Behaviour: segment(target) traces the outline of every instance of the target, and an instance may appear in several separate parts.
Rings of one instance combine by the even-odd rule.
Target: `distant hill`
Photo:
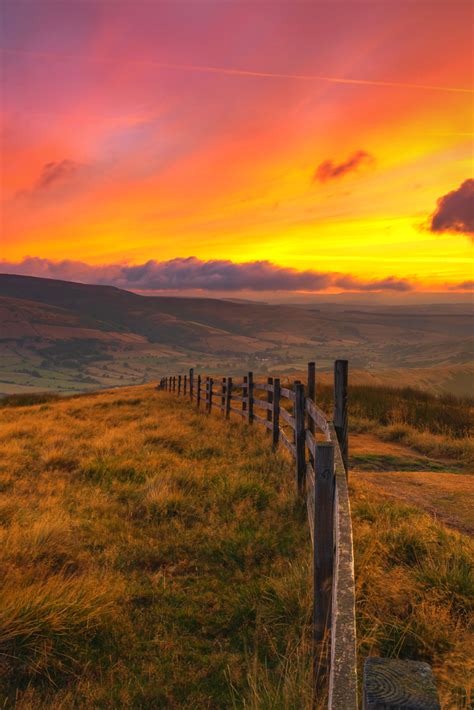
[[[344,308],[321,304],[316,308],[207,298],[147,297],[116,288],[5,274],[0,276],[0,353],[2,357],[0,372],[0,393],[42,389],[74,392],[93,388],[135,384],[157,378],[171,367],[203,366],[215,372],[240,372],[244,366],[262,374],[269,372],[291,373],[308,359],[316,359],[321,369],[328,368],[335,357],[349,357],[352,368],[372,372],[387,369],[456,367],[462,373],[473,358],[473,319],[467,305],[404,307]]]

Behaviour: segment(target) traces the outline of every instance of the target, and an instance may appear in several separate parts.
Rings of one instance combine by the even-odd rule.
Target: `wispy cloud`
[[[448,286],[449,290],[454,291],[473,291],[474,289],[474,280],[467,280],[457,284],[451,285]]]
[[[81,167],[80,164],[68,159],[64,159],[61,161],[54,162],[49,162],[44,165],[41,173],[35,187],[36,190],[41,190],[46,189],[58,183],[66,181],[76,174]]]
[[[67,185],[73,182],[80,174],[85,166],[75,161],[66,158],[59,161],[52,161],[44,164],[37,179],[31,187],[20,191],[16,195],[17,198],[33,197],[45,194],[54,188]]]
[[[366,281],[349,275],[350,276],[338,276],[334,278],[333,285],[337,286],[345,290],[370,292],[371,291],[390,291],[405,292],[413,289],[413,285],[408,280],[392,276],[382,279],[378,279]]]
[[[323,183],[341,178],[348,173],[353,172],[364,166],[370,166],[375,163],[375,159],[369,152],[362,150],[358,150],[348,157],[348,159],[340,163],[336,163],[332,160],[325,160],[319,165],[314,175],[313,180]]]
[[[474,179],[467,179],[456,189],[439,198],[437,202],[437,208],[431,217],[430,228],[432,232],[455,232],[467,234],[474,240]]]
[[[253,291],[319,291],[334,287],[350,291],[408,291],[414,287],[410,281],[392,276],[383,279],[369,280],[360,279],[348,274],[310,270],[301,271],[276,265],[266,260],[240,263],[236,263],[229,260],[214,260],[204,261],[195,257],[179,258],[163,261],[150,260],[140,265],[118,264],[90,265],[83,262],[67,260],[57,262],[37,257],[29,257],[18,263],[4,261],[0,262],[0,272],[13,273],[107,285],[138,291],[200,290],[212,292]]]

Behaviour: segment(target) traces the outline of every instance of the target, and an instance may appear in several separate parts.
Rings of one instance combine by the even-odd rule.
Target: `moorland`
[[[50,394],[13,396],[2,399],[0,431],[0,555],[3,574],[0,591],[0,705],[21,710],[81,708],[305,708],[311,708],[311,555],[305,512],[296,495],[292,466],[284,451],[273,453],[264,432],[240,422],[198,412],[189,402],[146,385],[63,398]],[[472,441],[466,428],[473,411],[472,400],[449,397],[442,401],[419,392],[358,386],[350,390],[350,484],[355,550],[359,665],[370,654],[425,660],[432,665],[444,709],[469,708],[473,691],[472,640],[473,569],[472,518]],[[329,413],[332,405],[330,389],[320,383],[316,398]]]

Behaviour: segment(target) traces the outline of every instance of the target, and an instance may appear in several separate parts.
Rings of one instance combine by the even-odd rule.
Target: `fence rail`
[[[337,360],[334,365],[334,402],[333,421],[329,421],[324,413],[316,404],[316,370],[314,362],[308,363],[306,387],[296,380],[291,387],[282,387],[279,378],[269,377],[265,383],[254,380],[253,372],[248,372],[241,382],[234,382],[232,377],[223,377],[219,382],[199,374],[195,384],[194,369],[189,369],[189,375],[168,376],[161,379],[157,389],[185,395],[208,413],[217,408],[228,419],[232,413],[238,415],[251,425],[257,422],[270,432],[273,449],[282,444],[294,461],[297,491],[305,499],[313,556],[313,633],[314,655],[313,662],[314,696],[327,692],[329,710],[354,710],[358,709],[354,563],[350,504],[348,486],[348,360]],[[439,706],[431,675],[425,696],[419,689],[428,676],[424,664],[388,659],[370,658],[364,669],[364,710],[373,710],[408,707],[416,687],[416,707],[420,710],[436,710]],[[386,677],[398,689],[393,700],[384,687]]]

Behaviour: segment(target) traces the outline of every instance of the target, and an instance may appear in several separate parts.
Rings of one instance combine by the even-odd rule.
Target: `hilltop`
[[[335,351],[342,357],[350,357],[352,369],[384,381],[396,378],[397,384],[412,382],[414,369],[423,368],[425,385],[436,391],[449,391],[460,394],[472,386],[472,315],[467,305],[414,306],[340,307],[322,303],[317,307],[266,304],[204,298],[148,297],[107,286],[96,286],[49,279],[0,274],[0,352],[2,356],[0,375],[0,393],[51,390],[70,393],[105,387],[139,384],[159,377],[171,367],[185,369],[191,364],[226,373],[247,368],[261,374],[277,369],[284,374],[296,371],[300,362],[317,357],[319,368],[329,367]]]
[[[0,563],[4,572],[0,592],[4,614],[0,619],[0,704],[16,710],[64,710],[68,708],[245,708],[256,709],[311,708],[311,555],[306,513],[296,494],[293,467],[283,451],[273,454],[264,431],[197,411],[187,400],[144,386],[64,398],[41,396],[35,405],[20,397],[4,401],[0,429],[1,474],[0,523]],[[354,417],[350,481],[355,541],[358,628],[360,664],[368,653],[427,660],[433,666],[445,708],[461,708],[468,693],[470,635],[464,625],[473,593],[470,573],[472,476],[466,474],[465,444],[461,438],[445,462],[442,450],[424,455],[397,439],[395,427],[368,431],[365,418]]]

